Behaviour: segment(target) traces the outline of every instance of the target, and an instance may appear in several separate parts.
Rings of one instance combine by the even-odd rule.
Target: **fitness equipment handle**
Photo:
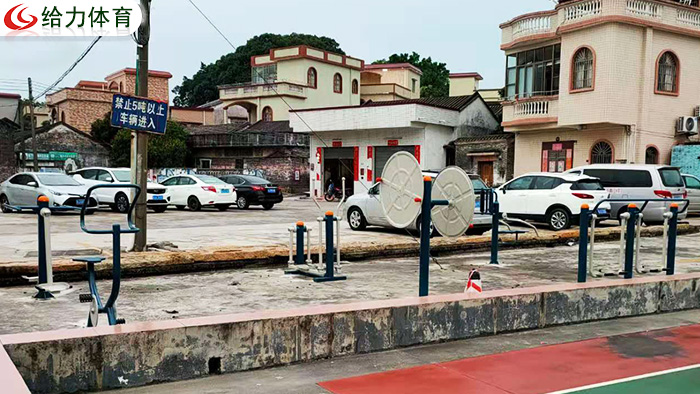
[[[650,199],[638,198],[640,199],[604,199],[597,203],[591,211],[594,213],[596,213],[600,205],[605,202],[627,202],[631,203],[638,202],[636,203],[643,202],[642,208],[638,208],[642,213],[647,206],[649,202],[653,202],[678,203],[682,202],[686,204],[683,207],[683,209],[679,209],[679,214],[684,213],[688,209],[690,201],[687,198],[683,199],[670,199],[666,198]]]
[[[95,190],[103,188],[136,189],[136,193],[133,199],[134,203],[130,203],[130,208],[127,214],[127,219],[128,229],[120,230],[119,234],[130,234],[137,233],[141,230],[137,227],[136,227],[132,220],[133,211],[136,205],[135,203],[140,195],[142,191],[140,186],[133,184],[107,184],[103,185],[97,185],[89,188],[82,207],[80,215],[80,226],[83,231],[89,234],[114,234],[114,229],[108,230],[91,230],[86,227],[85,222],[85,215],[91,194]]]

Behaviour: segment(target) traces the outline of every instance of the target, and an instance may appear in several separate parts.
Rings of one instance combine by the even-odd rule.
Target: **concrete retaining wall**
[[[583,284],[567,284],[525,289],[494,291],[475,296],[460,294],[313,307],[295,310],[263,312],[133,324],[119,326],[0,336],[0,341],[33,393],[56,393],[98,390],[196,378],[216,373],[227,373],[346,355],[379,351],[401,347],[559,325],[696,308],[700,306],[699,273],[667,277],[660,276],[627,280],[609,280]]]

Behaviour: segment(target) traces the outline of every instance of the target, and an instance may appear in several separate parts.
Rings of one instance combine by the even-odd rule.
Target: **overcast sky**
[[[348,2],[333,0],[270,0],[260,1],[214,0],[194,0],[222,31],[234,45],[244,44],[248,38],[266,32],[282,34],[294,32],[328,36],[337,40],[347,54],[364,60],[368,63],[395,53],[414,51],[446,64],[451,72],[479,72],[484,78],[480,87],[502,87],[504,82],[504,57],[500,49],[500,23],[527,12],[553,8],[552,0],[359,0]],[[231,51],[230,47],[196,11],[187,0],[152,0],[151,69],[164,70],[173,74],[170,84],[171,90],[182,81],[183,76],[191,76],[200,68],[200,62],[210,63]],[[13,38],[0,38],[0,91],[19,93],[26,97],[26,90],[18,82],[30,76],[41,86],[54,82],[86,48],[92,38]],[[135,65],[135,44],[130,38],[103,38],[60,86],[73,86],[81,79],[102,81],[111,72]]]

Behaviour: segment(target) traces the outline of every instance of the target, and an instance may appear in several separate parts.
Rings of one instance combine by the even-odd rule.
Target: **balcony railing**
[[[190,135],[189,140],[189,144],[193,147],[197,148],[214,147],[237,147],[260,146],[309,146],[309,135],[304,134],[286,133],[267,133],[241,132],[239,133],[201,134]]]
[[[265,84],[238,84],[221,86],[219,87],[221,99],[255,98],[258,97],[273,96],[279,94],[284,94],[298,97],[305,98],[306,87],[294,82],[280,81],[276,81]]]
[[[544,123],[551,123],[558,119],[558,96],[553,96],[549,97],[535,97],[518,101],[504,102],[503,107],[503,122],[515,122],[519,121],[536,122],[540,120]]]
[[[565,2],[561,1],[555,10],[524,15],[501,25],[502,33],[502,47],[509,49],[519,44],[529,36],[534,36],[544,33],[552,33],[549,37],[532,37],[539,39],[554,38],[554,33],[570,25],[585,21],[604,17],[613,20],[617,18],[636,18],[667,26],[672,29],[676,28],[690,29],[700,33],[700,9],[697,0],[661,1],[651,0],[573,0]],[[530,42],[526,40],[524,46]]]
[[[648,1],[638,0],[627,0],[627,4],[626,9],[627,13],[636,16],[655,18],[661,18],[663,9],[662,5]]]
[[[530,101],[516,104],[514,112],[515,116],[549,115],[549,107],[550,101]]]
[[[567,7],[564,10],[564,23],[576,21],[594,16],[600,15],[602,12],[602,0],[592,0],[588,1],[577,3]]]
[[[552,26],[552,16],[547,15],[545,16],[537,16],[523,19],[518,21],[514,24],[512,34],[514,38],[516,38],[529,35],[538,34],[551,30]]]
[[[401,98],[408,99],[412,98],[413,94],[411,90],[404,87],[400,85],[393,83],[387,83],[383,84],[365,84],[361,85],[361,95],[395,95]]]

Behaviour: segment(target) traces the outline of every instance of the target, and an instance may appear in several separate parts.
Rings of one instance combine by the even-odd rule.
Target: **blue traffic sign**
[[[168,103],[136,97],[114,94],[113,98],[111,124],[116,127],[159,134],[165,134],[168,115]]]

